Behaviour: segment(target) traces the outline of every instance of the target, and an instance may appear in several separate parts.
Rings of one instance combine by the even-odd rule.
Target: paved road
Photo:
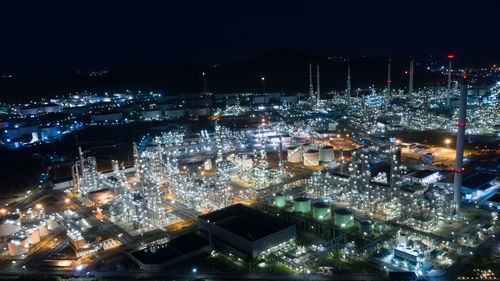
[[[70,271],[66,270],[56,271],[26,271],[18,268],[1,271],[3,277],[12,276],[18,276],[27,272],[34,273],[63,276],[87,277],[112,278],[122,278],[128,280],[132,279],[147,278],[179,279],[209,279],[232,280],[385,280],[384,276],[378,275],[371,275],[367,274],[359,275],[292,275],[286,274],[260,273],[183,273],[161,272],[131,271],[116,272],[114,271],[93,271],[88,274],[86,270],[78,271]]]

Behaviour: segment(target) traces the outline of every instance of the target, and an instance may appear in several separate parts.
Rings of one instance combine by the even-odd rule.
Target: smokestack
[[[448,108],[450,105],[451,86],[451,76],[452,60],[454,57],[454,55],[448,55],[449,63],[448,72],[448,76],[447,93],[447,99],[446,104]]]
[[[408,124],[409,122],[409,111],[408,113],[409,107],[409,99],[411,98],[413,91],[413,81],[414,63],[412,55],[410,58],[409,81],[409,83],[408,94],[406,98],[405,112],[407,121]]]
[[[409,78],[409,86],[408,95],[411,96],[413,91],[413,78],[414,66],[413,57],[410,57],[410,61]]]
[[[309,60],[309,94],[311,98],[313,97],[314,93],[313,87],[312,74],[312,67],[311,60]]]
[[[206,77],[206,73],[204,72],[202,72],[203,82],[203,90],[205,95],[207,94],[208,90]]]
[[[347,67],[347,87],[346,92],[348,101],[350,99],[351,91],[351,81],[350,66],[350,62]]]
[[[466,120],[466,110],[467,88],[468,81],[466,74],[462,78],[461,91],[460,89],[459,112],[459,119],[457,125],[458,129],[457,133],[456,150],[456,156],[454,172],[455,172],[454,179],[454,198],[455,212],[458,218],[460,215],[461,195],[462,177],[463,168],[462,167],[463,161],[464,143]]]
[[[283,161],[282,157],[283,151],[283,145],[282,138],[280,135],[279,140],[279,167],[280,171],[283,171]]]
[[[391,89],[391,81],[392,83],[391,78],[391,58],[388,59],[388,64],[387,81],[387,93],[390,97]]]
[[[320,79],[319,64],[317,64],[317,101],[318,105],[320,101]]]

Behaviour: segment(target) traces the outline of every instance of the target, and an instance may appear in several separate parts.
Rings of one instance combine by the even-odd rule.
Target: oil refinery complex
[[[414,87],[413,58],[410,62],[408,87],[396,90],[391,84],[391,60],[387,65],[387,86],[383,89],[355,89],[351,82],[352,69],[346,64],[346,90],[331,93],[320,89],[320,66],[309,65],[309,93],[297,95],[277,93],[239,93],[229,94],[203,93],[168,97],[157,94],[76,95],[13,109],[11,117],[2,123],[4,145],[10,148],[32,145],[87,126],[106,126],[152,120],[181,124],[172,128],[145,134],[128,148],[131,162],[106,159],[111,170],[102,170],[92,151],[78,146],[78,157],[71,167],[72,179],[29,191],[22,199],[9,202],[0,210],[1,273],[14,274],[30,271],[68,276],[217,278],[217,266],[269,280],[276,273],[302,274],[309,279],[350,278],[346,273],[368,280],[391,278],[395,272],[414,278],[445,280],[460,278],[460,266],[495,239],[500,209],[498,149],[475,148],[471,138],[485,135],[499,142],[500,82],[481,91],[469,85],[470,76],[453,70],[450,55],[446,87]],[[429,130],[455,136],[434,142],[413,140]],[[70,112],[68,119],[42,124],[33,120],[45,118],[53,112]],[[207,126],[182,126],[183,119],[195,123],[205,117]]]

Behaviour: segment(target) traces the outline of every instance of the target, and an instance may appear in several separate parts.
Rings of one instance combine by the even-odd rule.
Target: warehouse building
[[[259,211],[247,206],[241,204],[237,204],[198,217],[198,233],[209,240],[213,246],[222,248],[243,259],[257,258],[260,254],[273,247],[296,238],[296,228],[294,224],[287,224],[282,222],[277,218],[273,216]]]
[[[143,270],[158,270],[167,267],[209,251],[209,242],[193,233],[187,234],[171,240],[167,244],[155,245],[128,254]]]

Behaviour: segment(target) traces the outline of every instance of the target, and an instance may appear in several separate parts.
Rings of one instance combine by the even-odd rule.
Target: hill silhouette
[[[311,59],[313,66],[313,77],[315,85],[316,64],[320,64],[321,92],[325,93],[332,90],[341,91],[345,90],[347,71],[347,62],[342,60],[310,55],[294,51],[280,50],[265,53],[253,58],[225,64],[210,66],[204,66],[189,64],[170,66],[146,64],[130,64],[117,66],[104,75],[92,77],[85,73],[76,73],[60,75],[48,74],[15,77],[10,79],[0,79],[0,102],[26,102],[32,99],[46,98],[83,91],[102,92],[123,91],[127,89],[149,91],[158,91],[168,95],[180,93],[199,92],[203,90],[203,85],[201,73],[206,72],[209,91],[216,93],[255,91],[259,93],[262,89],[261,76],[266,78],[266,91],[282,91],[290,94],[307,93],[309,81],[308,64]],[[378,88],[385,87],[387,71],[387,58],[383,57],[373,58],[362,58],[350,59],[352,82],[352,88],[365,88],[372,85]],[[392,59],[392,82],[393,88],[406,87],[408,82],[408,61]],[[416,64],[415,71],[415,86],[443,83],[447,80],[445,76],[427,71]]]

